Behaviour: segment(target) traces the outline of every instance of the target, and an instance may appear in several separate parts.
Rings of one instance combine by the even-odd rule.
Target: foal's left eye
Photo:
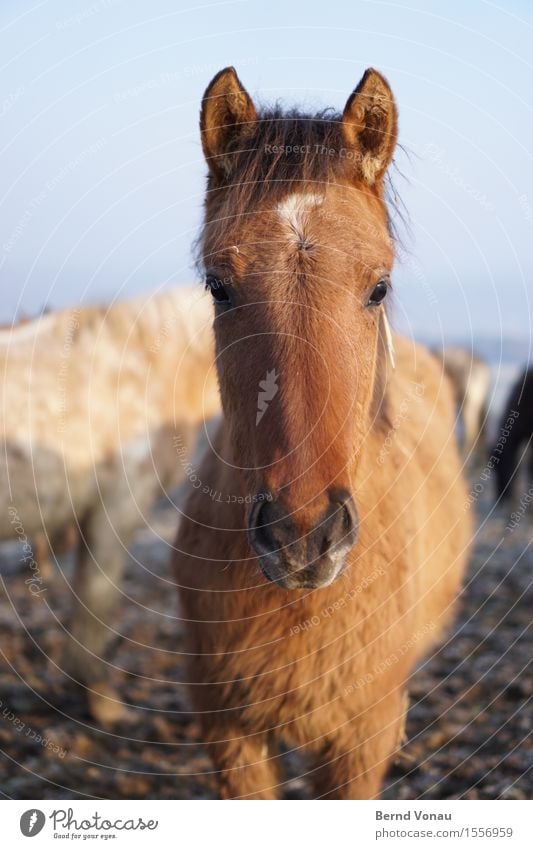
[[[223,281],[213,275],[206,275],[205,287],[210,291],[215,303],[224,306],[231,306],[231,298]]]
[[[390,281],[388,278],[384,277],[385,278],[381,278],[374,288],[367,302],[367,306],[375,306],[381,303],[384,299],[389,289]]]

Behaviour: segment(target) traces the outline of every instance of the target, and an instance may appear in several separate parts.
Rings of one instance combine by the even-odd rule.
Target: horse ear
[[[235,149],[235,142],[249,134],[257,119],[256,110],[250,97],[242,85],[233,66],[219,72],[213,79],[206,90],[202,102],[200,125],[203,151],[211,173],[222,178],[227,178],[231,171],[231,159],[230,152]]]
[[[369,68],[365,72],[360,82],[347,101],[343,114],[341,123],[344,142],[351,149],[357,152],[361,175],[369,185],[375,184],[382,179],[391,160],[397,140],[398,128],[398,116],[396,104],[390,87],[385,78],[376,70]]]

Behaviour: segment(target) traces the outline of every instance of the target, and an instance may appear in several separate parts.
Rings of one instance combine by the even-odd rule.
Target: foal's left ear
[[[348,100],[343,113],[341,125],[345,144],[357,153],[357,157],[360,163],[360,174],[367,184],[372,185],[377,184],[383,177],[392,158],[397,139],[398,129],[398,113],[391,89],[387,81],[379,72],[371,68],[366,70],[359,84]]]
[[[202,102],[200,125],[203,151],[211,173],[223,179],[229,177],[232,165],[231,154],[253,129],[257,119],[256,110],[250,97],[242,85],[233,66],[219,72],[212,80],[205,92]]]

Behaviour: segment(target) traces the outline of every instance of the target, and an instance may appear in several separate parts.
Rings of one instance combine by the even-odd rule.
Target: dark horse
[[[201,246],[207,286],[214,300],[217,364],[224,418],[197,475],[201,484],[190,496],[176,542],[175,568],[186,627],[189,684],[223,797],[274,798],[278,792],[277,745],[280,739],[310,754],[313,792],[316,797],[369,798],[378,795],[388,762],[402,740],[409,672],[446,626],[460,585],[470,536],[464,484],[453,431],[454,411],[450,385],[432,355],[410,342],[391,336],[385,309],[394,255],[383,182],[397,141],[397,112],[390,86],[378,72],[368,69],[340,115],[328,112],[315,116],[277,110],[258,112],[232,67],[216,75],[203,98],[201,130],[209,177]]]
[[[500,459],[495,468],[496,493],[499,499],[506,501],[510,500],[514,491],[518,472],[523,460],[527,458],[527,466],[529,483],[533,483],[533,368],[526,368],[514,385],[508,397],[500,423],[498,447],[492,453]],[[501,435],[505,430],[505,440]],[[512,421],[512,427],[508,426]]]

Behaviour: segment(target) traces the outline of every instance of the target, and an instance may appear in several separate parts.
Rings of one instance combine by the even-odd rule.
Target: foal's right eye
[[[227,306],[231,306],[231,298],[223,281],[213,275],[206,275],[205,287],[211,292],[213,299],[217,305]]]

